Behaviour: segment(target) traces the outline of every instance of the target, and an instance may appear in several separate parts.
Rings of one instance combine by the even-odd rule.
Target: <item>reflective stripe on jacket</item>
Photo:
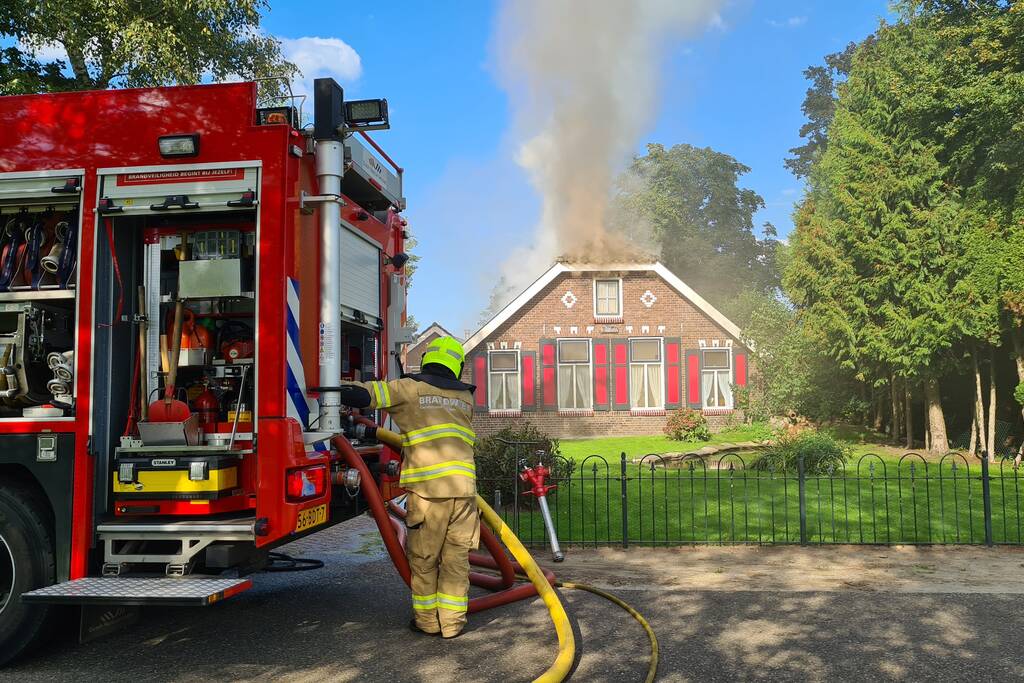
[[[367,390],[371,398],[371,408],[387,410],[403,436],[403,464],[399,484],[425,498],[454,498],[471,497],[476,494],[476,476],[473,453],[476,436],[471,427],[472,411],[472,394],[469,387],[455,380],[444,380],[452,389],[409,376],[387,382],[375,381],[356,384]]]

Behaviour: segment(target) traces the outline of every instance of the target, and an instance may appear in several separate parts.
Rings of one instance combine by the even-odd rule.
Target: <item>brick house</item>
[[[451,336],[457,338],[438,323],[434,322],[427,328],[423,331],[417,334],[413,343],[407,349],[405,354],[404,365],[405,371],[409,373],[416,373],[420,371],[422,359],[428,345],[437,338],[444,336]]]
[[[466,380],[476,384],[474,430],[484,436],[525,418],[557,437],[657,434],[663,430],[666,412],[686,406],[704,411],[713,430],[726,424],[735,413],[734,387],[747,386],[748,350],[741,341],[739,328],[660,263],[599,265],[558,262],[466,341],[467,363]]]

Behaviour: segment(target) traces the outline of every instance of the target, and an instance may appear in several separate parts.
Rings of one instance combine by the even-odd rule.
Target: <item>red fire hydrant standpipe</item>
[[[556,484],[546,485],[545,481],[550,473],[550,469],[540,463],[532,468],[528,467],[520,474],[520,478],[531,486],[530,490],[525,491],[523,495],[532,495],[537,499],[545,525],[552,552],[553,561],[562,562],[565,557],[560,548],[556,530],[546,500],[547,491],[557,488]]]

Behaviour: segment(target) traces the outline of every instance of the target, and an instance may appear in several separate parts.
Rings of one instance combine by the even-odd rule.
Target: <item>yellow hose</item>
[[[651,650],[651,658],[647,675],[645,681],[651,683],[655,680],[659,662],[659,646],[655,633],[644,617],[632,607],[616,596],[595,587],[585,584],[557,581],[556,586],[564,588],[581,590],[589,592],[604,598],[621,607],[637,620],[646,632],[650,642]]]
[[[393,431],[378,427],[376,431],[376,438],[380,441],[398,450],[402,450],[403,446],[401,435]]]
[[[514,558],[522,567],[548,609],[556,630],[559,644],[559,653],[551,667],[536,679],[534,683],[559,683],[567,677],[575,658],[575,640],[567,614],[556,593],[532,557],[511,530],[500,517],[478,494],[476,498],[483,520],[510,551]],[[399,434],[379,427],[376,432],[377,439],[395,448],[401,448],[402,440]]]
[[[564,680],[571,668],[575,657],[575,646],[574,635],[566,612],[557,595],[532,557],[514,534],[492,508],[478,495],[476,499],[484,520],[510,551],[517,562],[521,565],[547,607],[555,627],[559,643],[559,654],[551,667],[535,680],[535,683],[558,683]]]

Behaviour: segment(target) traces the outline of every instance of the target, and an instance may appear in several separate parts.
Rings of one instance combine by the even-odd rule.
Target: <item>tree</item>
[[[0,48],[0,95],[12,95],[59,91],[73,89],[75,80],[64,75],[65,63],[59,60],[43,64],[15,47]]]
[[[1024,14],[1018,5],[998,0],[927,0],[901,3],[899,8],[904,20],[927,28],[942,48],[942,59],[918,60],[912,68],[917,83],[908,102],[908,115],[918,122],[918,136],[936,140],[942,147],[940,157],[948,168],[947,182],[960,189],[970,226],[966,258],[971,267],[962,282],[960,296],[970,299],[976,313],[965,332],[972,340],[969,346],[975,380],[975,418],[979,445],[994,457],[996,400],[995,353],[1008,336],[1016,361],[1018,382],[1024,382],[1024,314],[1024,203],[1024,90],[1020,76],[1024,73]],[[988,415],[986,420],[980,361],[987,358],[989,366]]]
[[[928,441],[933,451],[946,450],[947,442],[939,382],[956,357],[954,350],[975,315],[968,304],[953,297],[957,283],[964,277],[967,224],[958,192],[946,182],[947,170],[940,157],[942,145],[916,134],[916,123],[906,103],[913,101],[912,83],[906,65],[918,59],[934,59],[942,52],[934,34],[915,25],[882,26],[876,39],[857,48],[828,133],[828,147],[811,172],[809,197],[797,216],[792,258],[783,281],[805,320],[836,359],[865,376],[877,375],[883,367],[906,382],[908,393],[920,381],[928,411]]]
[[[614,230],[628,235],[641,226],[664,264],[715,305],[725,309],[744,291],[770,292],[778,289],[779,279],[775,261],[776,242],[774,228],[766,223],[764,236],[761,240],[753,232],[753,214],[764,206],[763,198],[751,189],[738,187],[739,177],[751,170],[730,156],[711,149],[679,144],[667,148],[659,144],[648,144],[646,155],[635,158],[629,170],[620,181],[613,214]]]
[[[762,420],[794,411],[815,420],[841,419],[848,420],[864,419],[868,407],[860,396],[864,384],[855,379],[852,372],[843,369],[823,351],[819,344],[805,333],[795,310],[785,302],[773,296],[749,293],[740,298],[747,312],[733,319],[741,327],[744,342],[751,348],[752,364],[757,370],[749,378],[749,389],[745,392],[738,392],[738,397],[744,399],[744,408],[748,419]]]
[[[789,150],[793,156],[784,161],[784,165],[797,177],[808,177],[814,163],[824,152],[827,146],[827,137],[828,129],[834,115],[839,86],[849,74],[852,57],[858,43],[850,43],[843,51],[824,56],[824,65],[809,66],[803,73],[806,79],[812,82],[806,93],[801,109],[807,120],[800,129],[799,136],[808,139],[805,144]]]
[[[296,67],[283,59],[279,41],[259,32],[260,12],[268,7],[266,0],[192,0],[178,3],[146,0],[5,0],[0,11],[0,37],[12,37],[29,50],[62,48],[72,75],[67,83],[59,83],[72,89],[94,89],[198,83],[205,79],[248,78],[295,75]],[[39,90],[46,90],[54,74],[43,67]],[[33,60],[13,64],[23,74],[32,74]],[[14,80],[22,83],[27,75]]]
[[[971,443],[994,452],[998,365],[1006,348],[1012,346],[1020,385],[1015,395],[1024,406],[1024,190],[1024,14],[1019,3],[1006,0],[905,0],[894,4],[900,19],[856,46],[845,65],[834,62],[806,73],[813,80],[804,108],[809,120],[800,133],[809,140],[787,163],[795,173],[809,177],[809,191],[798,209],[783,281],[806,331],[835,359],[878,387],[885,382],[892,394],[892,424],[912,432],[912,394],[923,389],[928,410],[926,441],[934,451],[944,448],[940,385],[967,370],[973,395]]]

